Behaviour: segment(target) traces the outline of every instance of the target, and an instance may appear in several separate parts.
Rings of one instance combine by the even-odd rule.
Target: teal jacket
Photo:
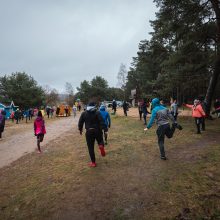
[[[152,108],[153,108],[150,120],[147,126],[148,129],[151,128],[155,120],[156,120],[157,125],[159,126],[167,124],[169,124],[169,120],[171,120],[173,124],[175,121],[171,113],[167,108],[160,104],[160,102],[158,98],[156,98],[152,100]]]

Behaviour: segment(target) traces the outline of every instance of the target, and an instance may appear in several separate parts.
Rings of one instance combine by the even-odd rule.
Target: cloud
[[[97,75],[101,75],[108,80],[110,86],[116,86],[117,82],[117,74],[121,63],[125,63],[129,67],[132,57],[136,55],[139,41],[143,39],[150,38],[148,34],[151,30],[149,23],[150,19],[154,19],[154,14],[156,10],[153,1],[148,0],[92,0],[62,0],[40,0],[36,1],[24,0],[15,1],[10,0],[1,2],[0,15],[1,38],[0,45],[0,75],[12,73],[10,72],[24,71],[31,75],[41,84],[48,84],[52,87],[56,88],[60,91],[64,89],[65,82],[71,82],[75,88],[85,79],[90,80]]]

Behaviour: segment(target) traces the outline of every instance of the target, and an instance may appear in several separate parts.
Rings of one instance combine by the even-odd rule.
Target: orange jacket
[[[203,109],[202,108],[201,104],[195,105],[197,106],[186,104],[185,106],[192,109],[192,117],[197,117],[198,118],[205,117],[205,113]]]

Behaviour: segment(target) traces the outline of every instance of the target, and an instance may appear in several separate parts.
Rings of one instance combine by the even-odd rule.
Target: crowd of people
[[[167,108],[163,101],[156,98],[151,100],[145,99],[138,101],[138,107],[139,119],[144,121],[144,131],[147,132],[153,125],[155,121],[157,125],[156,133],[158,140],[158,144],[160,153],[160,157],[162,160],[166,160],[165,148],[164,145],[165,137],[172,138],[176,129],[182,130],[182,126],[178,122],[178,105],[177,100],[173,99],[171,100],[169,109]],[[85,107],[79,118],[78,124],[78,128],[81,135],[83,134],[83,128],[85,124],[85,134],[89,155],[91,160],[90,167],[96,167],[96,160],[94,148],[95,144],[95,141],[97,141],[101,155],[106,156],[105,147],[108,143],[108,131],[111,126],[111,118],[106,105],[103,103],[98,107],[95,102],[90,102]],[[48,118],[53,117],[55,111],[57,116],[59,115],[60,107],[54,108],[48,106],[43,110],[34,109],[30,108],[24,111],[18,109],[14,112],[12,112],[10,117],[12,121],[16,120],[16,124],[17,124],[26,117],[26,122],[34,117],[35,117],[34,124],[34,133],[37,138],[37,153],[42,153],[40,143],[43,142],[44,136],[46,132],[44,117],[45,111]],[[205,122],[206,114],[205,105],[202,100],[195,99],[193,104],[187,104],[185,103],[182,105],[192,110],[192,116],[195,120],[196,130],[196,134],[201,134],[201,131],[205,131]],[[5,125],[5,111],[0,111],[0,140],[2,137]],[[220,99],[215,100],[213,114],[217,114],[217,117],[220,117]],[[75,118],[78,110],[80,113],[82,105],[75,103],[72,108],[73,116]],[[127,116],[127,112],[129,109],[129,103],[123,100],[122,108],[125,116]],[[114,99],[112,102],[112,115],[115,115],[117,110],[117,103]],[[66,106],[65,109],[65,116],[69,115],[70,108]],[[147,121],[148,114],[150,114],[149,120]]]

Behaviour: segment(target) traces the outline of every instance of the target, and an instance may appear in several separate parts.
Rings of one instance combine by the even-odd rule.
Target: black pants
[[[142,114],[143,112],[139,110],[139,115],[140,121],[142,118]]]
[[[203,118],[195,118],[195,123],[197,128],[197,132],[198,134],[201,133],[200,127],[201,127],[202,124],[203,129],[204,128],[206,127],[203,127],[205,125],[202,121]]]
[[[161,157],[165,157],[165,153],[164,146],[165,134],[167,137],[168,138],[172,138],[175,131],[175,126],[170,127],[170,124],[167,124],[159,126],[156,132],[158,137],[158,143],[160,151],[160,153]]]
[[[127,117],[127,109],[123,109],[125,117],[126,115]]]
[[[201,125],[202,131],[205,131],[205,117],[202,117],[201,120]]]
[[[101,130],[93,129],[88,129],[86,132],[86,139],[89,152],[90,157],[92,162],[95,162],[96,161],[95,156],[94,148],[95,140],[97,141],[98,145],[100,145],[104,146],[103,138],[103,134]]]
[[[147,123],[146,119],[147,117],[147,113],[143,113],[144,122],[145,126]]]

